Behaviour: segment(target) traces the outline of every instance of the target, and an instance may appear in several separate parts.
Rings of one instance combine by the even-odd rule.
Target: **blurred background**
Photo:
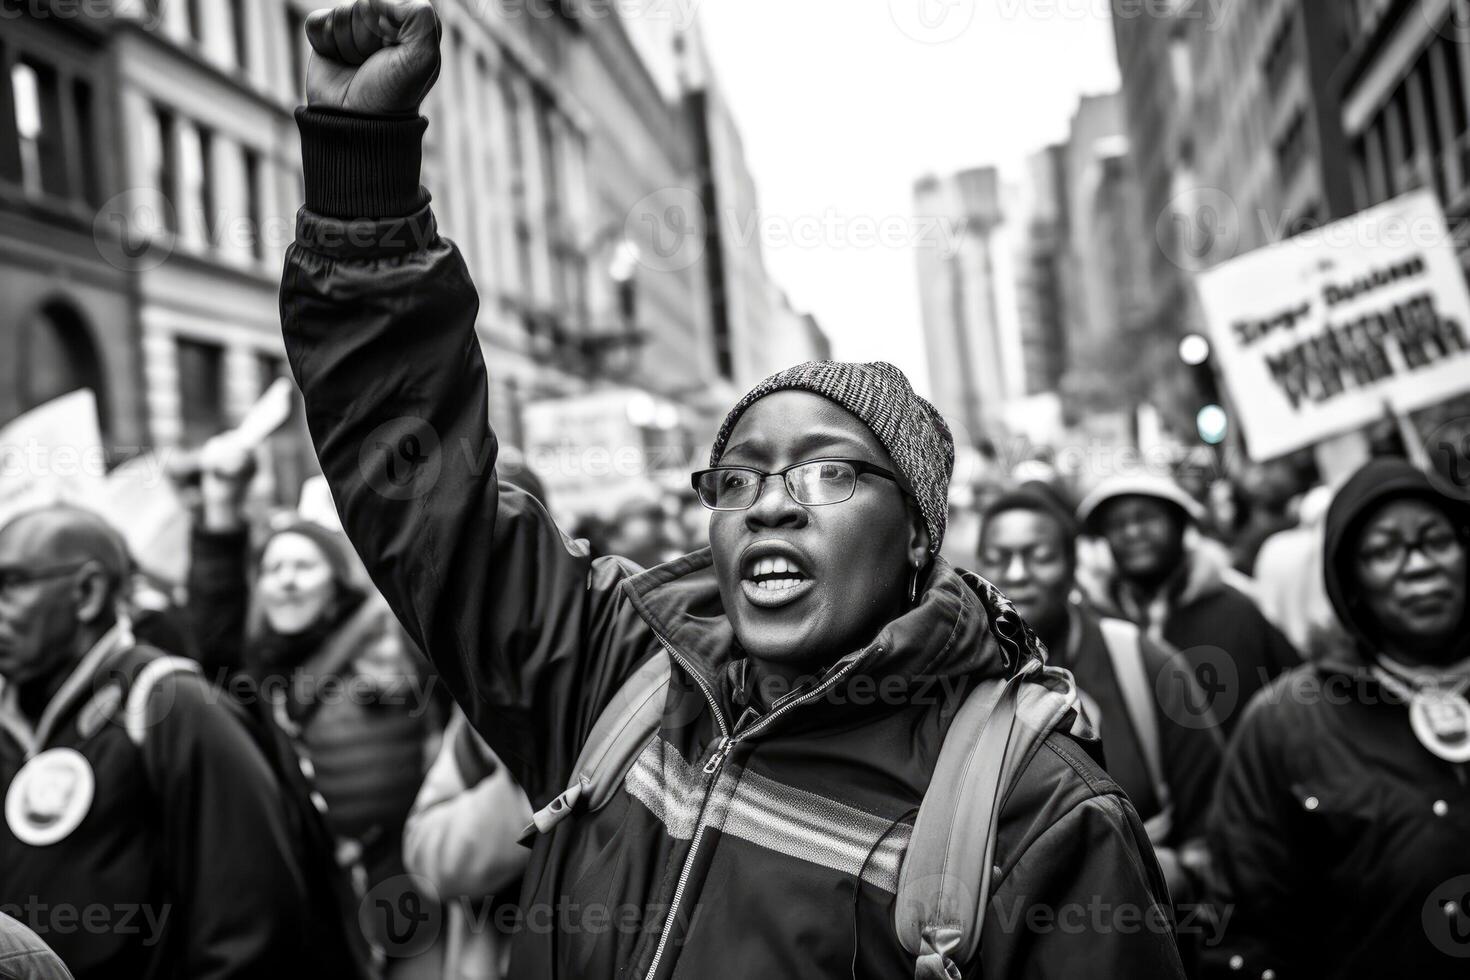
[[[570,525],[602,526],[657,507],[676,548],[689,468],[701,457],[725,408],[763,376],[807,358],[888,359],[904,367],[951,421],[961,447],[954,506],[961,526],[993,484],[1025,475],[1058,475],[1082,484],[1135,465],[1167,469],[1204,500],[1212,483],[1279,485],[1287,496],[1350,471],[1379,445],[1440,439],[1459,454],[1469,381],[1435,384],[1432,402],[1368,391],[1369,410],[1314,397],[1320,417],[1285,439],[1250,438],[1257,377],[1221,354],[1232,324],[1275,311],[1206,304],[1200,283],[1212,270],[1418,190],[1447,221],[1448,254],[1462,255],[1470,178],[1470,3],[1463,0],[873,0],[864,4],[705,0],[442,0],[444,72],[429,101],[424,182],[476,280],[496,428],[544,484],[553,512]],[[293,109],[303,99],[308,3],[291,0],[4,0],[0,45],[0,424],[82,389],[96,400],[42,426],[84,456],[76,475],[30,461],[7,467],[9,483],[97,481],[144,453],[168,466],[242,418],[286,368],[276,310],[279,272],[303,190]],[[294,507],[316,466],[297,410],[265,442],[254,492],[261,501]],[[12,426],[1,439],[12,462],[35,433]]]

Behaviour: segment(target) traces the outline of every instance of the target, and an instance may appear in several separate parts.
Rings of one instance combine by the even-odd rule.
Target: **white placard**
[[[1420,191],[1223,264],[1199,276],[1197,283],[1215,351],[1252,458],[1271,459],[1384,418],[1387,404],[1407,413],[1470,391],[1470,293],[1440,206],[1432,193]]]

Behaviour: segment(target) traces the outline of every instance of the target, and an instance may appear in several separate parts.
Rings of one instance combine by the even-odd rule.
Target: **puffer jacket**
[[[661,726],[606,808],[574,814],[537,839],[525,877],[510,974],[518,978],[912,977],[916,965],[895,937],[893,904],[900,863],[949,720],[977,679],[1004,675],[1033,650],[1013,609],[985,582],[938,561],[915,608],[766,714],[736,710],[732,667],[741,662],[707,549],[644,572],[617,558],[595,559],[558,531],[539,501],[495,478],[497,443],[489,427],[486,370],[475,328],[477,298],[457,249],[440,237],[417,188],[417,139],[424,123],[302,110],[301,123],[308,192],[281,286],[283,329],[314,443],[350,536],[378,587],[452,690],[460,705],[538,808],[561,791],[592,724],[630,673],[652,657],[670,657],[673,676]],[[1001,809],[994,899],[985,917],[980,962],[963,966],[970,977],[1181,976],[1164,883],[1137,814],[1080,743],[1055,733],[1039,745]],[[348,223],[327,214],[391,216]]]
[[[1372,463],[1344,487],[1333,505],[1326,528],[1326,586],[1339,620],[1354,632],[1317,632],[1308,663],[1280,677],[1258,695],[1246,711],[1226,760],[1208,830],[1216,881],[1212,903],[1225,927],[1224,941],[1212,951],[1212,974],[1224,978],[1354,980],[1405,977],[1427,980],[1465,976],[1470,944],[1470,764],[1454,764],[1432,755],[1413,735],[1407,705],[1380,685],[1370,669],[1376,652],[1344,571],[1353,526],[1375,503],[1396,495],[1434,496],[1427,478],[1405,462]]]

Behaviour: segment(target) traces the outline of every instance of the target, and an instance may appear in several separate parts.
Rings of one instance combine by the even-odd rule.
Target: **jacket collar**
[[[883,690],[901,689],[911,695],[923,687],[951,679],[1008,675],[1023,658],[1039,655],[1039,645],[1008,600],[983,579],[938,557],[915,607],[885,625],[868,645],[839,659],[838,664],[858,663],[841,681],[850,686],[859,676],[879,680]],[[638,613],[681,663],[700,677],[711,692],[725,689],[720,681],[732,662],[743,657],[718,592],[711,551],[707,548],[630,578],[622,585]],[[864,698],[833,698],[831,702],[847,705],[872,704],[871,694]]]
[[[46,705],[35,727],[31,727],[19,708],[17,690],[0,680],[0,726],[10,732],[24,748],[28,757],[44,747],[71,706],[92,689],[92,679],[114,655],[131,648],[135,645],[130,623],[121,616],[76,663],[67,677]]]

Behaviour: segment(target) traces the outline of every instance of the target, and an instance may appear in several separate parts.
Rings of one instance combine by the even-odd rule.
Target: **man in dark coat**
[[[51,944],[79,980],[206,980],[296,976],[306,940],[301,927],[303,899],[274,774],[245,728],[191,666],[133,642],[126,619],[118,617],[119,591],[129,568],[119,536],[99,518],[83,510],[57,507],[21,514],[0,530],[0,785],[5,803],[0,830],[0,909],[23,921]]]
[[[1311,660],[1258,694],[1243,717],[1223,771],[1209,834],[1219,887],[1214,902],[1229,927],[1215,967],[1221,977],[1340,980],[1412,977],[1418,980],[1465,977],[1470,954],[1470,703],[1470,634],[1467,630],[1467,551],[1470,547],[1470,505],[1438,494],[1426,476],[1399,459],[1370,462],[1342,488],[1328,513],[1324,562],[1329,596],[1346,634],[1319,635]]]
[[[1228,553],[1221,547],[1218,554],[1198,533],[1204,510],[1173,481],[1156,476],[1110,478],[1089,494],[1078,507],[1078,519],[1085,533],[1105,540],[1112,568],[1105,573],[1079,576],[1092,604],[1104,615],[1122,618],[1139,625],[1149,636],[1178,650],[1193,667],[1208,708],[1228,736],[1249,698],[1278,675],[1301,661],[1282,633],[1267,620],[1247,592],[1251,583],[1229,566]]]

